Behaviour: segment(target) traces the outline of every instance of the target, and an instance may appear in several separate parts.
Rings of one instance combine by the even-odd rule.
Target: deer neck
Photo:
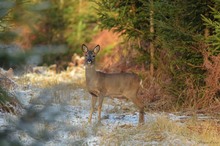
[[[93,66],[86,66],[86,73],[85,71],[86,75],[86,79],[87,85],[90,81],[94,81],[95,76],[96,78],[97,73],[95,69],[95,65],[91,65]]]

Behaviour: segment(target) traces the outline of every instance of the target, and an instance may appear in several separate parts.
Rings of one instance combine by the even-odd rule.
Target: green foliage
[[[76,0],[64,1],[60,1],[46,0],[49,4],[49,8],[45,9],[46,10],[41,10],[41,14],[43,14],[41,19],[37,25],[40,28],[37,28],[34,32],[34,36],[36,36],[36,38],[33,43],[36,44],[65,44],[69,47],[69,52],[74,52],[81,53],[81,51],[79,51],[81,47],[80,47],[82,43],[87,43],[92,40],[91,39],[94,34],[96,34],[97,30],[96,19],[96,15],[93,8],[93,3],[89,1]]]
[[[45,12],[46,14],[39,25],[41,27],[40,31],[36,32],[38,40],[37,40],[36,44],[65,44],[68,49],[66,53],[58,54],[48,54],[43,57],[45,63],[49,64],[53,64],[54,62],[58,63],[62,60],[65,62],[67,59],[69,61],[73,53],[81,53],[81,44],[90,42],[94,34],[96,34],[97,30],[96,20],[96,16],[94,12],[93,3],[89,1],[76,0],[64,1],[58,1],[48,0],[50,3],[50,7]]]
[[[96,2],[96,4],[100,7],[98,7],[97,11],[101,24],[100,24],[103,29],[112,29],[116,32],[120,32],[122,35],[126,35],[129,38],[143,38],[147,36],[149,36],[149,8],[148,1],[138,0],[129,0],[131,1],[125,0],[127,1],[119,0],[111,0],[113,1],[105,0],[101,0]]]
[[[26,55],[22,50],[22,45],[21,46],[16,43],[22,44],[23,43],[21,42],[30,43],[26,41],[28,40],[31,41],[29,37],[29,33],[32,31],[36,31],[36,26],[41,19],[42,12],[49,8],[49,3],[45,1],[35,0],[37,1],[15,0],[2,0],[0,3],[0,50],[1,48],[0,55],[0,59],[1,61],[0,66],[4,68],[7,68],[12,67],[13,69],[18,68],[20,68],[25,65],[27,56]],[[9,44],[10,45],[5,45],[5,44]],[[31,48],[27,48],[25,49],[29,49]]]
[[[8,92],[4,89],[3,90],[2,86],[0,86],[0,107],[1,109],[3,105],[4,106],[7,102],[10,102],[14,99],[16,98],[13,96]]]
[[[33,2],[28,2],[25,0],[2,0],[0,3],[0,33],[1,31],[0,39],[1,39],[3,43],[8,42],[12,42],[12,39],[10,38],[14,38],[20,35],[19,32],[15,32],[17,31],[13,30],[22,25],[25,25],[31,28],[34,28],[34,25],[39,21],[41,17],[39,16],[42,14],[43,10],[48,9],[50,3],[46,2],[37,1]]]
[[[220,16],[218,11],[211,11],[210,6],[218,8],[217,1],[213,0],[208,1],[200,0],[196,1],[192,0],[185,1],[179,0],[155,0],[151,1],[137,0],[124,1],[120,0],[100,0],[97,1],[98,9],[97,9],[101,27],[103,28],[112,29],[124,35],[128,38],[132,38],[137,42],[143,42],[146,44],[153,41],[155,48],[155,57],[156,59],[154,63],[157,68],[163,68],[165,73],[171,77],[172,82],[168,90],[177,97],[179,97],[180,104],[181,103],[185,102],[188,92],[191,88],[200,89],[204,87],[205,81],[204,82],[205,72],[202,67],[203,61],[202,49],[200,45],[205,40],[204,33],[208,25],[211,29],[213,34],[209,37],[208,42],[209,45],[215,53],[219,52],[220,43],[219,42],[220,38],[219,21]],[[141,48],[136,47],[142,54],[137,60],[145,62],[149,62],[150,59],[149,54],[149,45],[143,46],[141,43]],[[153,11],[154,34],[150,33],[150,11]],[[192,80],[192,85],[187,83],[187,79]],[[204,23],[204,19],[207,24],[205,27]],[[161,51],[163,55],[166,52],[165,56],[161,56]],[[202,97],[202,94],[197,95]]]
[[[203,61],[202,48],[200,44],[204,42],[204,32],[206,28],[203,22],[201,15],[205,15],[209,17],[210,20],[213,20],[210,9],[209,10],[209,5],[213,5],[213,1],[196,1],[190,0],[186,2],[184,1],[168,1],[168,0],[164,3],[163,1],[157,1],[158,5],[155,6],[155,11],[158,15],[155,16],[156,26],[156,43],[161,50],[167,50],[167,61],[164,63],[169,66],[166,68],[172,77],[172,84],[168,88],[169,91],[176,96],[180,105],[187,103],[190,98],[192,99],[190,100],[202,98],[203,94],[201,93],[192,95],[192,90],[196,93],[202,92],[205,85],[205,80],[206,76],[205,72],[202,67]]]
[[[68,45],[71,49],[70,51],[73,52],[81,53],[81,45],[84,43],[89,43],[94,35],[97,33],[98,28],[96,14],[94,10],[94,3],[90,2],[92,1],[87,0],[81,1],[83,0],[71,0],[67,2],[65,2],[64,12],[63,16],[66,22],[66,26],[65,35],[66,41]]]
[[[36,39],[34,39],[33,44],[60,44],[65,43],[65,40],[63,34],[64,29],[65,31],[66,26],[65,19],[64,21],[63,15],[63,11],[64,11],[61,7],[62,3],[59,1],[54,1],[48,0],[45,2],[42,1],[38,2],[38,5],[40,6],[33,7],[34,10],[39,11],[40,11],[40,15],[39,20],[36,25],[35,28],[33,28],[34,33],[32,34],[34,35]],[[42,7],[42,8],[40,7],[41,5]]]
[[[179,1],[157,1],[155,5],[155,13],[157,14],[155,17],[156,41],[157,47],[163,50],[166,48],[167,54],[167,62],[162,62],[168,65],[166,69],[169,71],[172,76],[172,84],[169,90],[177,96],[181,95],[182,97],[186,96],[185,93],[181,93],[188,88],[185,80],[191,76],[192,80],[195,80],[196,86],[204,86],[204,72],[201,67],[203,61],[203,57],[199,49],[195,49],[198,47],[198,43],[203,37],[204,25],[200,22],[202,21],[201,17],[197,16],[197,14],[204,14],[208,11],[203,10],[203,6],[199,0],[197,3],[190,1],[185,2]],[[197,9],[193,9],[193,7],[197,7]]]
[[[10,31],[9,30],[11,26],[9,22],[11,19],[10,15],[9,15],[11,8],[12,10],[15,6],[15,3],[13,1],[3,0],[0,3],[0,42],[8,42],[12,41],[15,37],[16,36],[15,33],[14,33]]]
[[[207,40],[206,40],[209,45],[208,50],[211,56],[212,55],[216,55],[220,54],[220,10],[218,10],[214,8],[210,7],[211,11],[212,9],[212,14],[214,18],[214,20],[211,19],[202,15],[202,17],[204,21],[206,26],[212,30],[212,34],[209,36],[208,36]],[[220,7],[220,4],[219,5]]]
[[[0,87],[0,102],[4,104],[7,100],[8,102],[8,95],[6,91],[1,88],[3,87]]]
[[[57,57],[67,58],[69,59],[73,52],[81,53],[81,43],[89,43],[98,30],[96,18],[96,14],[94,10],[94,3],[88,0],[84,1],[80,0],[73,0],[67,1],[61,0],[57,1],[51,0],[37,0],[33,1],[19,0],[2,0],[0,3],[0,43],[6,44],[17,43],[21,44],[21,48],[30,49],[34,46],[43,45],[66,45],[65,50],[68,50],[63,54],[55,54],[51,53],[51,58],[49,53],[45,58],[46,63],[50,64],[55,62]],[[9,60],[4,60],[5,64]]]

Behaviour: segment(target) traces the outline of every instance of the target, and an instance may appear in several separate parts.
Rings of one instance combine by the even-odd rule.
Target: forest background
[[[179,0],[110,0],[71,0],[67,1],[61,0],[1,0],[0,5],[0,41],[1,45],[0,62],[1,67],[7,69],[11,68],[19,70],[30,63],[31,58],[36,58],[36,53],[42,57],[32,64],[48,66],[55,63],[61,65],[61,69],[65,70],[74,52],[82,55],[81,46],[84,43],[92,47],[98,42],[101,43],[102,50],[97,62],[101,62],[99,66],[101,70],[108,72],[135,72],[143,79],[145,89],[141,95],[147,99],[146,105],[148,110],[176,110],[219,113],[220,107],[220,2],[217,0],[200,0],[196,1],[192,0],[183,1]],[[105,36],[110,34],[111,43],[105,43]],[[20,48],[10,51],[11,45]],[[112,32],[117,33],[116,37]],[[100,42],[96,40],[102,38]]]

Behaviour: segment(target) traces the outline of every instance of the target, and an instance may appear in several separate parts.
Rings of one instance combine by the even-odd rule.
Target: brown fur
[[[138,89],[139,91],[141,81],[137,75],[132,73],[106,73],[98,71],[96,71],[95,66],[95,56],[99,51],[99,45],[94,48],[94,50],[88,50],[88,48],[84,45],[83,44],[82,49],[85,54],[86,74],[86,85],[90,94],[92,95],[92,103],[90,115],[89,120],[90,123],[92,118],[92,117],[97,99],[97,97],[99,102],[98,107],[98,117],[99,123],[101,120],[101,112],[103,100],[104,97],[121,98],[126,98],[132,101],[139,109],[139,123],[143,123],[144,121],[144,103],[138,98],[137,97]]]

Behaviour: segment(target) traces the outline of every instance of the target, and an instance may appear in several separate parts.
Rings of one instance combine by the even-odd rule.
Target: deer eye
[[[95,58],[95,55],[93,55],[93,58]]]

